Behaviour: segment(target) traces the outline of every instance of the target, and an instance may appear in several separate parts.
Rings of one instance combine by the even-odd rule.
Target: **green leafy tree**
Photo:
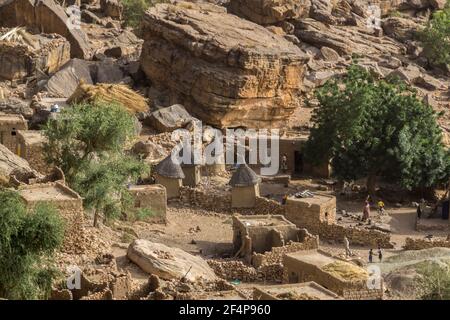
[[[76,176],[85,165],[94,159],[109,154],[122,152],[125,143],[134,136],[134,120],[123,107],[117,104],[107,104],[100,102],[91,104],[84,104],[74,105],[73,107],[64,109],[56,120],[49,121],[43,129],[44,133],[48,140],[44,147],[44,152],[48,162],[59,167],[64,171],[67,181],[71,184],[74,180]]]
[[[315,164],[331,159],[334,173],[340,179],[357,179],[367,177],[367,186],[370,194],[375,193],[376,177],[380,176],[397,183],[408,189],[419,187],[429,187],[449,176],[450,169],[449,153],[442,144],[442,133],[436,121],[436,115],[431,107],[419,101],[414,92],[401,82],[375,79],[369,72],[353,64],[349,69],[347,75],[341,80],[331,80],[314,92],[320,104],[314,112],[312,119],[314,124],[306,148],[306,157]]]
[[[130,27],[137,28],[140,24],[142,20],[144,14],[147,9],[159,3],[166,3],[170,1],[166,0],[122,0],[124,8],[124,14],[123,12],[124,17],[125,25]]]
[[[94,225],[98,226],[98,215],[103,212],[105,219],[116,217],[119,210],[118,202],[125,205],[125,201],[119,201],[126,198],[125,189],[127,181],[132,181],[145,172],[146,167],[136,159],[126,155],[124,151],[125,146],[135,135],[135,125],[133,117],[121,105],[98,103],[76,105],[71,108],[64,109],[56,119],[48,122],[43,131],[48,139],[44,149],[48,162],[61,168],[65,173],[68,184],[83,196],[85,207],[94,209]]]
[[[423,45],[425,55],[426,55],[432,64],[437,65],[450,64],[450,1],[448,1],[445,8],[442,10],[434,12],[425,29],[418,33],[418,37],[421,41]]]
[[[57,210],[48,204],[39,204],[32,212],[28,212],[18,193],[11,190],[0,190],[0,297],[11,299],[46,299],[50,293],[52,281],[58,274],[52,263],[51,257],[53,252],[62,245],[64,234],[64,223]]]
[[[86,206],[94,210],[94,226],[98,225],[99,212],[103,212],[104,216],[104,222],[117,217],[121,212],[122,208],[126,208],[129,204],[129,194],[126,183],[130,180],[137,180],[146,169],[143,163],[131,157],[122,155],[115,155],[111,158],[100,162],[93,162],[89,164],[81,174],[77,176],[74,186],[75,190],[83,190],[84,202]]]

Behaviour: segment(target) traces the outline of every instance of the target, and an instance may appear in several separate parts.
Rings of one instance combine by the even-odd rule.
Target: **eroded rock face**
[[[176,101],[183,104],[191,114],[211,124],[221,127],[243,126],[256,128],[274,126],[281,126],[299,104],[299,96],[304,65],[308,59],[300,49],[283,38],[256,24],[226,13],[225,9],[214,5],[186,3],[182,2],[176,5],[161,4],[149,9],[144,18],[142,32],[145,41],[141,58],[142,69],[154,85],[162,89],[169,88]]]
[[[50,33],[56,33],[61,35],[69,41],[71,46],[71,57],[84,59],[88,59],[91,54],[88,40],[83,31],[79,28],[69,27],[72,25],[67,23],[68,17],[63,8],[52,0],[14,0],[8,1],[0,2],[0,26],[10,27],[21,26],[25,26],[31,28],[38,28],[41,32]]]
[[[34,35],[30,34],[23,29],[14,29],[0,28],[0,36],[7,35],[15,30],[17,35],[27,39],[21,42],[13,40],[0,40],[0,79],[15,80],[21,80],[27,77],[38,76],[43,72],[51,73],[57,70],[70,59],[70,45],[62,36],[44,34],[38,35]]]
[[[265,25],[268,24],[272,24],[283,21],[287,19],[298,18],[308,13],[311,4],[309,0],[297,1],[299,0],[231,0],[229,6],[230,12],[244,18],[259,24]]]
[[[9,180],[11,175],[24,176],[38,176],[37,172],[32,169],[29,164],[26,160],[16,155],[12,152],[6,147],[0,143],[0,184],[7,184]]]
[[[201,279],[206,280],[216,280],[217,278],[214,273],[205,260],[197,256],[192,255],[178,248],[170,247],[163,244],[151,242],[147,240],[139,239],[133,241],[128,248],[127,257],[136,264],[143,270],[148,273],[155,275],[163,279],[167,280],[184,278],[189,281],[194,282]]]

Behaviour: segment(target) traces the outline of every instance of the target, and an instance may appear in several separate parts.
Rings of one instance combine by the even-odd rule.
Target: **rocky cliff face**
[[[303,71],[307,58],[299,48],[283,38],[272,33],[263,27],[227,13],[224,8],[207,4],[196,4],[181,2],[176,5],[166,4],[158,5],[148,10],[144,18],[142,32],[145,41],[141,57],[142,68],[154,86],[168,89],[176,102],[184,104],[192,114],[209,123],[221,127],[266,127],[281,126],[299,104],[299,95],[302,83]]]
[[[91,55],[87,37],[81,29],[73,28],[67,23],[68,17],[63,8],[55,3],[53,0],[12,0],[14,1],[6,0],[0,3],[0,26],[9,27],[24,26],[30,28],[34,28],[41,32],[50,33],[56,33],[61,35],[67,39],[71,45],[71,56],[77,58],[88,59]]]
[[[304,0],[300,1],[296,0],[231,0],[229,6],[229,11],[232,13],[247,19],[256,23],[264,25],[277,23],[285,20],[299,17],[308,14],[311,4],[309,0]]]
[[[44,34],[38,35],[32,35],[21,29],[10,29],[0,28],[0,36],[7,36],[8,32],[12,32],[25,39],[21,42],[17,42],[13,40],[0,40],[0,79],[17,80],[36,75],[43,72],[51,73],[56,71],[70,59],[70,44],[63,37],[56,35],[48,35]]]

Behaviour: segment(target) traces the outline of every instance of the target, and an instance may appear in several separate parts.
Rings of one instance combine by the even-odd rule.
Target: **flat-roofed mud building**
[[[383,297],[383,283],[381,277],[373,282],[369,281],[369,274],[367,270],[348,262],[335,258],[328,254],[320,250],[306,250],[287,254],[283,256],[284,274],[284,281],[288,283],[295,283],[313,281],[347,299],[357,300],[380,299]]]
[[[337,300],[341,298],[338,295],[313,281],[308,282],[289,284],[274,285],[268,286],[255,287],[253,294],[253,299],[256,300]]]
[[[35,170],[41,173],[46,173],[50,172],[49,165],[46,163],[44,155],[44,144],[46,140],[45,136],[40,131],[34,130],[19,130],[17,133],[17,146],[16,153],[21,157],[27,160],[31,167]]]
[[[312,232],[318,232],[321,223],[330,224],[334,224],[336,221],[336,198],[330,195],[315,193],[313,197],[302,198],[298,198],[294,196],[288,198],[286,202],[286,218],[300,228],[305,228]]]
[[[43,203],[48,203],[57,209],[65,221],[65,237],[62,251],[78,253],[83,251],[83,238],[84,232],[83,223],[84,219],[82,199],[79,194],[60,182],[53,182],[51,183],[26,185],[19,187],[18,192],[28,208],[31,209],[37,205]]]
[[[28,128],[27,122],[22,115],[10,114],[0,113],[0,143],[7,147],[11,151],[17,155],[17,136],[18,130],[27,130]]]
[[[282,215],[254,215],[250,216],[233,216],[233,247],[238,256],[246,257],[246,259],[251,259],[251,255],[254,253],[263,253],[269,251],[274,247],[280,247],[291,241],[299,242],[301,239],[300,231],[294,224],[290,222]]]

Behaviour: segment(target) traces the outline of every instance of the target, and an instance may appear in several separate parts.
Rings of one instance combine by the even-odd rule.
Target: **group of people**
[[[368,221],[370,218],[370,197],[369,195],[366,199],[365,204],[363,210],[362,221]],[[381,214],[379,215],[384,215],[385,213],[385,205],[383,201],[381,200],[379,200],[377,204],[377,211]]]
[[[349,241],[347,237],[344,237],[344,244],[346,253],[345,253],[347,258],[354,255],[350,249],[350,245]],[[383,256],[382,250],[380,245],[378,245],[378,256],[379,262],[382,262]],[[372,247],[369,251],[369,263],[373,263],[373,259],[374,253]]]

